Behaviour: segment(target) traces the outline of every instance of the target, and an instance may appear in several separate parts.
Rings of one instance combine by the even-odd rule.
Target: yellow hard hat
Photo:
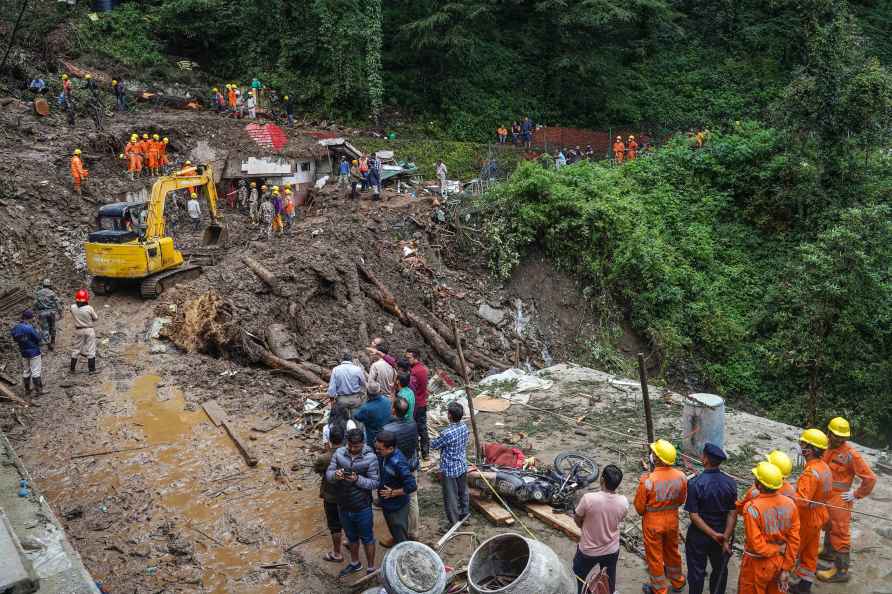
[[[621,136],[617,136],[616,139],[616,140],[620,140],[620,141],[622,140]]]
[[[279,190],[279,186],[277,185],[273,185],[272,187],[273,191],[277,191]]]
[[[250,185],[250,187],[256,187],[256,182],[251,182]]]
[[[153,136],[152,136],[154,140],[159,140],[160,138],[161,137],[157,134],[153,134]]]
[[[752,473],[761,484],[770,489],[775,490],[779,489],[783,484],[783,475],[780,469],[775,465],[766,461],[759,463],[756,467],[752,469]]]
[[[136,134],[132,134],[130,138],[131,142],[136,140],[138,139],[138,135]]]
[[[628,138],[630,139],[628,140],[634,140],[635,137],[632,135],[631,134]]]
[[[197,193],[193,192],[190,195],[190,197],[195,198],[197,198]]]
[[[677,456],[676,448],[668,441],[663,439],[659,439],[655,442],[650,444],[650,448],[657,457],[666,464],[671,465],[675,464]]]
[[[148,139],[149,137],[150,136],[146,133],[145,132],[142,136],[143,139]]]
[[[75,155],[80,155],[81,153],[81,149],[77,148],[79,149],[75,149],[74,152]]]
[[[358,161],[356,160],[352,160],[352,165],[357,165],[358,163]]]
[[[800,441],[804,442],[820,449],[826,450],[829,445],[829,439],[825,433],[818,429],[814,428],[804,430],[800,437]]]
[[[92,78],[93,77],[89,74],[86,74],[85,77],[86,80],[88,80]]]
[[[841,417],[835,417],[829,422],[828,427],[829,431],[834,435],[838,437],[851,437],[850,423],[845,418]]]
[[[766,455],[767,461],[776,466],[781,472],[784,478],[788,477],[792,473],[793,467],[792,461],[787,454],[779,450],[775,450]]]
[[[286,193],[292,193],[292,190],[288,187],[286,187],[285,190]]]
[[[215,87],[211,90],[214,92],[218,92],[220,90],[216,87]]]
[[[118,81],[115,79],[112,80],[112,85],[116,85]]]
[[[187,165],[191,165],[191,161],[190,160],[186,160],[184,164]]]
[[[162,142],[165,143],[169,143],[169,139],[166,137],[164,137]]]
[[[284,97],[284,101],[285,100],[287,101],[289,98],[288,94],[287,96],[286,94]]]
[[[61,77],[62,80],[66,80],[68,79],[68,75],[66,74],[62,74]]]
[[[125,157],[123,153],[119,154],[119,159],[124,159]]]
[[[280,195],[280,194],[279,190],[273,190],[272,194],[276,196]]]

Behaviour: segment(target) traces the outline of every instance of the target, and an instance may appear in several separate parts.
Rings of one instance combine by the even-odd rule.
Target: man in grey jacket
[[[44,339],[48,344],[49,351],[53,351],[56,339],[56,319],[62,312],[60,303],[57,296],[51,287],[51,280],[48,278],[44,279],[42,287],[37,290],[35,300],[34,309],[37,313]]]
[[[373,529],[372,494],[379,486],[379,476],[378,459],[372,447],[364,443],[364,432],[359,429],[351,429],[347,434],[347,446],[336,449],[326,473],[326,480],[335,485],[341,525],[347,540],[347,545],[351,558],[350,563],[340,572],[339,577],[344,577],[361,570],[362,566],[359,557],[359,543],[361,539],[366,554],[367,562],[367,573],[375,572],[375,543]]]

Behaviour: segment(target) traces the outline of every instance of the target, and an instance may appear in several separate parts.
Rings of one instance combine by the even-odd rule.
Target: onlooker
[[[317,457],[314,463],[314,472],[320,475],[320,497],[323,501],[324,511],[326,518],[326,523],[331,535],[332,543],[332,550],[326,553],[324,560],[334,562],[340,562],[344,560],[342,553],[342,529],[338,507],[336,486],[326,478],[326,472],[330,464],[334,451],[343,446],[344,438],[344,430],[340,427],[332,427],[328,433],[327,445],[329,449]]]
[[[436,175],[439,183],[441,196],[445,198],[447,195],[447,187],[446,189],[448,170],[445,164],[442,160],[437,160],[436,165]]]
[[[192,192],[187,203],[187,210],[192,226],[192,230],[196,232],[198,231],[201,223],[201,210],[200,205],[197,199],[197,193]]]
[[[499,144],[505,144],[507,140],[508,130],[504,126],[500,126],[497,130],[497,136]]]
[[[529,149],[531,148],[533,132],[534,127],[532,122],[529,117],[530,116],[525,116],[523,121],[521,125],[521,131],[524,144],[525,148]]]
[[[343,577],[363,569],[359,557],[359,542],[363,543],[367,561],[367,572],[372,573],[375,569],[375,542],[373,530],[372,493],[379,485],[379,468],[377,458],[372,448],[364,443],[363,432],[357,428],[347,432],[347,446],[336,449],[326,473],[326,479],[336,483],[340,523],[346,536],[351,559],[349,564],[340,571],[339,577]]]
[[[375,449],[379,459],[379,474],[380,480],[378,492],[380,504],[394,544],[408,540],[409,526],[410,495],[417,490],[417,484],[408,461],[396,446],[396,437],[391,431],[382,431],[376,436]]]
[[[628,513],[629,501],[625,496],[617,494],[616,490],[622,481],[623,473],[617,466],[610,464],[603,469],[600,480],[601,491],[583,494],[575,510],[574,521],[581,529],[581,536],[573,563],[573,570],[577,578],[577,592],[581,594],[584,581],[595,565],[599,565],[602,569],[606,570],[609,582],[609,592],[616,592],[616,568],[619,554],[620,540],[620,526]]]
[[[335,403],[332,407],[329,416],[329,420],[327,424],[323,426],[322,434],[323,444],[327,448],[329,445],[331,431],[337,428],[341,431],[342,435],[346,435],[347,431],[358,427],[356,423],[350,418],[348,410],[344,407]]]
[[[377,382],[369,380],[367,384],[367,401],[358,408],[353,414],[353,419],[358,422],[363,424],[365,429],[366,444],[373,444],[378,433],[384,425],[391,421],[391,402],[382,392],[382,387]]]
[[[287,119],[288,126],[294,126],[294,115],[293,117],[294,109],[294,104],[292,100],[288,94],[283,97],[284,103],[284,107]]]
[[[369,166],[369,160],[366,155],[362,155],[359,160],[359,164],[358,165],[361,182],[361,192],[365,192],[368,188],[369,182],[368,178]]]
[[[381,161],[374,152],[368,162],[368,184],[372,190],[372,200],[375,201],[380,200],[381,184]]]
[[[402,372],[398,375],[397,382],[398,390],[396,394],[397,398],[401,398],[406,400],[408,405],[407,418],[414,419],[415,400],[415,395],[413,391],[410,387],[411,379],[411,375],[406,372]]]
[[[563,166],[567,165],[568,162],[563,150],[560,150],[556,158],[555,162],[555,166],[557,170],[561,169]]]
[[[415,404],[413,416],[418,428],[422,459],[426,460],[429,454],[430,444],[427,425],[428,370],[419,359],[420,353],[417,349],[406,350],[406,359],[410,367],[410,388],[415,396]]]
[[[350,196],[351,200],[356,200],[357,186],[360,182],[361,176],[359,169],[358,160],[353,160],[351,164],[350,171],[351,192]]]
[[[22,359],[22,373],[25,395],[30,396],[32,381],[38,396],[42,395],[43,387],[41,376],[42,368],[42,360],[40,348],[40,335],[32,325],[34,316],[32,310],[27,309],[22,312],[20,321],[12,328],[11,335],[19,348]]]
[[[358,408],[362,405],[362,393],[365,388],[366,379],[363,368],[353,363],[353,356],[346,352],[342,356],[341,363],[332,369],[327,393],[339,404],[347,408],[349,413]]]
[[[56,339],[56,319],[62,312],[60,303],[57,296],[51,287],[51,280],[47,277],[43,282],[43,286],[37,290],[34,307],[39,319],[44,340],[48,343],[49,350],[53,352]]]
[[[340,160],[339,167],[339,173],[337,185],[338,188],[346,188],[349,182],[350,172],[350,167],[346,159],[343,155]]]
[[[466,452],[469,439],[469,432],[467,426],[461,422],[464,412],[462,405],[456,402],[451,402],[447,408],[447,413],[450,423],[430,445],[433,449],[441,450],[440,457],[441,482],[443,493],[445,513],[449,524],[453,525],[469,514],[469,497],[466,474],[468,466]]]
[[[512,123],[511,131],[513,144],[516,145],[519,143],[521,134],[521,128],[518,122],[516,121]]]
[[[381,385],[383,393],[391,396],[395,394],[395,387],[396,371],[383,357],[388,354],[389,349],[387,343],[379,342],[376,347],[372,347],[367,349],[373,362],[369,371],[369,382],[374,381]]]
[[[387,431],[391,432],[395,435],[397,448],[403,453],[413,472],[417,471],[418,467],[417,451],[418,441],[417,427],[409,412],[409,404],[404,398],[398,397],[394,400],[391,412],[393,420],[382,428],[382,432]],[[411,494],[410,498],[409,521],[409,535],[413,540],[419,521],[419,513],[418,496],[417,491]]]

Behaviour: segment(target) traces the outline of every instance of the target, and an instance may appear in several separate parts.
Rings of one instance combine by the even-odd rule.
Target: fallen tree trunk
[[[370,271],[362,265],[357,263],[357,268],[364,278],[374,285],[380,294],[379,300],[379,304],[398,318],[404,325],[409,325],[395,298],[388,288]]]
[[[398,318],[402,324],[408,326],[412,324],[410,322],[405,316],[390,295],[389,301],[379,290],[372,286],[362,285],[361,288],[364,293],[373,300],[378,303],[381,308]]]
[[[283,370],[308,385],[318,385],[326,383],[324,379],[302,364],[282,359],[265,349],[257,347],[256,351],[261,361],[270,367]]]
[[[441,358],[457,373],[461,376],[462,370],[461,365],[458,357],[455,352],[451,350],[445,340],[428,324],[422,320],[416,315],[410,312],[404,313],[411,323],[422,335],[425,339],[434,349]]]
[[[24,399],[18,396],[4,385],[0,382],[0,399],[9,401],[24,405],[25,407],[31,406],[31,403]]]
[[[329,369],[323,367],[303,360],[300,364],[301,366],[310,371],[321,377],[326,381],[330,379],[331,373]]]
[[[270,271],[256,260],[249,256],[243,256],[242,260],[249,269],[256,274],[259,279],[270,288],[273,294],[278,295],[280,294],[277,277]]]
[[[467,340],[463,340],[462,343],[466,360],[473,365],[483,368],[489,368],[508,369],[510,365],[479,352],[468,348]],[[433,316],[431,324],[434,329],[444,338],[447,343],[454,347],[459,348],[451,329],[439,319]]]

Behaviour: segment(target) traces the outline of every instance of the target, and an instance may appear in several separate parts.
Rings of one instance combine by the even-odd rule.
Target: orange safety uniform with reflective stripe
[[[74,184],[77,187],[81,185],[82,181],[86,179],[88,173],[83,164],[81,157],[77,155],[73,155],[71,159],[70,168]]]
[[[635,160],[637,156],[637,150],[639,146],[635,140],[630,140],[627,145],[627,153],[626,158],[629,160]]]
[[[751,485],[742,498],[737,501],[735,505],[738,515],[742,515],[744,505],[751,500],[758,496],[760,492],[755,485]],[[796,489],[785,479],[782,486],[777,492],[780,494],[790,498],[794,498],[796,494]]]
[[[617,162],[622,162],[624,157],[625,145],[621,142],[615,142],[612,147],[613,149],[614,157]]]
[[[635,508],[642,517],[642,529],[650,582],[655,594],[667,594],[670,581],[674,589],[682,589],[685,584],[678,544],[679,540],[678,509],[685,503],[687,492],[687,479],[680,470],[665,466],[657,466],[652,472],[644,474],[640,479],[634,502]]]
[[[796,574],[803,580],[810,582],[814,581],[817,564],[821,529],[826,523],[829,517],[828,509],[820,504],[827,501],[831,494],[832,475],[829,467],[823,460],[815,459],[808,461],[802,474],[797,481],[796,496],[794,500],[800,514],[800,552]],[[809,503],[806,499],[819,503]]]
[[[128,160],[128,172],[139,173],[142,169],[142,158],[139,152],[138,143],[130,142],[125,146],[124,153]]]
[[[829,509],[829,523],[824,527],[829,533],[829,541],[833,550],[842,553],[849,553],[851,544],[851,536],[850,531],[852,502],[847,502],[842,499],[841,495],[851,489],[855,476],[861,479],[860,485],[853,495],[859,499],[868,496],[874,488],[877,479],[874,473],[858,451],[853,448],[847,441],[838,447],[827,450],[822,458],[828,465],[832,474],[832,493],[827,503],[844,509]]]
[[[237,97],[235,89],[231,88],[228,92],[228,103],[230,107],[234,109],[237,104]]]
[[[146,145],[148,161],[148,167],[151,169],[157,169],[160,165],[160,156],[158,146],[159,142],[152,140],[148,140],[150,141],[146,141]]]
[[[738,594],[778,594],[780,591],[778,579],[781,571],[791,571],[799,551],[799,542],[800,523],[798,510],[792,499],[776,493],[763,493],[745,504],[743,508],[745,535],[744,553],[739,573]]]
[[[167,146],[169,146],[162,141],[159,144],[159,153],[160,165],[164,166],[169,164],[167,153]]]

